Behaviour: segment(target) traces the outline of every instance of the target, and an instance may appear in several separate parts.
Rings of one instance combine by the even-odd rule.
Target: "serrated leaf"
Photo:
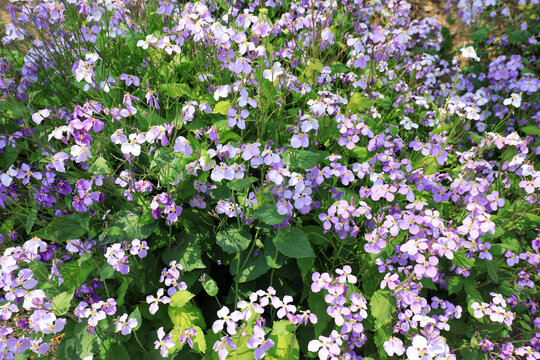
[[[346,113],[348,114],[350,110],[353,113],[357,113],[361,110],[364,109],[369,108],[373,105],[373,101],[372,101],[358,93],[354,93],[348,103],[346,109]]]
[[[273,240],[274,244],[280,252],[286,256],[294,258],[299,258],[314,257],[315,255],[305,233],[300,228],[292,227],[281,229],[279,229]]]
[[[475,262],[475,258],[467,258],[466,253],[465,251],[459,251],[455,253],[454,254],[454,258],[453,260],[454,264],[460,267],[464,268],[468,268],[473,266]]]
[[[53,298],[51,304],[52,304],[52,308],[54,311],[56,315],[64,315],[69,309],[70,308],[74,293],[74,289],[70,291],[63,292]]]
[[[126,239],[130,240],[135,239],[145,239],[149,237],[157,226],[157,223],[145,224],[141,216],[131,212],[124,210],[116,214],[115,219],[112,225],[117,227],[123,230],[125,234]]]
[[[457,276],[453,276],[455,277],[451,277],[448,281],[448,284],[449,294],[453,294],[459,292],[463,287],[464,283],[461,277]]]
[[[242,191],[248,187],[253,183],[257,181],[257,179],[252,177],[248,177],[248,178],[232,180],[229,184],[229,188],[236,191]]]
[[[396,308],[395,302],[396,302],[395,298],[392,296],[391,292],[384,290],[377,290],[373,295],[370,301],[370,307],[371,313],[375,319],[375,328],[377,329],[382,327],[389,323],[391,320]]]
[[[315,258],[311,257],[307,257],[303,258],[299,258],[295,260],[297,260],[298,267],[299,267],[302,279],[306,279],[307,275],[312,271],[313,263],[314,265]]]
[[[53,240],[60,242],[64,242],[68,240],[79,238],[88,232],[89,215],[85,213],[76,213],[71,215],[57,217],[53,219],[47,228],[47,238]]]
[[[206,267],[202,260],[202,251],[199,243],[196,238],[185,233],[180,233],[177,235],[178,243],[177,248],[169,248],[162,252],[162,257],[164,261],[168,263],[173,260],[175,260],[181,264],[186,272],[188,272],[197,269],[201,269]]]
[[[188,302],[184,306],[180,307],[173,306],[169,306],[168,309],[169,316],[175,327],[186,329],[193,326],[198,326],[204,329],[205,325],[204,319],[201,312],[199,308],[192,303]]]
[[[240,259],[240,265],[242,266],[239,273],[237,275],[236,269],[238,265],[238,259],[236,259],[231,262],[230,269],[231,275],[235,276],[235,280],[241,283],[249,281],[254,280],[259,277],[266,273],[269,267],[264,256],[260,255],[256,256],[254,254],[250,254],[247,261],[243,258]]]
[[[128,352],[124,346],[118,343],[111,343],[107,351],[107,356],[106,354],[105,360],[130,360],[131,358]]]
[[[170,306],[181,307],[182,307],[192,299],[195,295],[186,290],[181,290],[172,295],[171,300]]]
[[[113,170],[108,164],[107,160],[102,157],[98,157],[90,167],[88,170],[91,174],[97,175],[99,174],[104,175],[109,174],[113,172]]]
[[[277,211],[276,206],[272,204],[266,204],[261,206],[253,213],[253,217],[261,221],[266,224],[271,225],[276,225],[282,223],[286,219],[286,215],[280,215]]]
[[[231,108],[232,104],[228,101],[219,101],[214,107],[212,111],[212,113],[216,114],[227,115],[227,111]]]
[[[315,167],[319,164],[320,158],[320,154],[315,152],[304,150],[296,150],[291,156],[290,160],[291,162],[291,167],[298,168],[306,170]]]
[[[191,97],[192,95],[191,89],[188,85],[180,83],[163,83],[158,85],[160,89],[163,94],[169,97],[180,97],[182,96],[187,97]]]
[[[251,241],[251,234],[247,231],[234,228],[230,228],[219,232],[216,236],[216,242],[225,252],[230,253],[237,253],[242,251],[246,249],[249,245]]]

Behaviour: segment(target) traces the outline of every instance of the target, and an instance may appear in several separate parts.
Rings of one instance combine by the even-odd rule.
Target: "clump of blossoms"
[[[468,44],[454,49],[443,25],[433,18],[411,18],[416,12],[405,0],[369,2],[354,0],[237,1],[226,4],[212,0],[193,2],[119,0],[115,2],[10,2],[0,61],[0,247],[0,354],[4,356],[75,358],[215,357],[348,359],[405,356],[411,359],[498,358],[536,358],[540,349],[537,284],[540,259],[538,192],[540,177],[535,156],[539,154],[538,47],[537,1],[521,0],[514,8],[495,1],[456,1],[460,20],[477,28]]]

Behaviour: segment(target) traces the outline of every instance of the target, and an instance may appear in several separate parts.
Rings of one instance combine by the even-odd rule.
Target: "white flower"
[[[51,112],[49,109],[42,109],[44,110],[40,110],[32,115],[32,119],[35,123],[39,125],[45,118],[49,117],[49,116]]]
[[[418,124],[415,123],[411,121],[409,117],[404,116],[403,120],[400,121],[400,125],[404,125],[403,126],[406,130],[410,130],[413,128],[418,128]]]
[[[467,46],[469,47],[461,48],[461,52],[463,57],[473,59],[477,61],[480,61],[480,59],[477,55],[475,49],[471,46]]]
[[[86,161],[88,158],[92,158],[92,156],[88,147],[84,145],[82,146],[77,145],[73,145],[71,149],[71,156],[74,157],[76,162],[79,163]]]
[[[282,70],[281,65],[279,62],[275,62],[271,69],[264,70],[263,73],[263,77],[268,80],[272,82],[276,80],[279,75],[283,74],[283,68]]]
[[[148,35],[147,37],[146,35],[146,40],[139,40],[137,43],[137,47],[142,47],[143,49],[147,49],[149,45],[150,44],[154,44],[159,40],[153,35]]]
[[[129,154],[130,152],[133,156],[137,156],[140,155],[141,149],[141,148],[140,144],[144,143],[146,139],[145,135],[141,134],[137,135],[138,134],[130,134],[129,137],[129,141],[125,143],[122,143],[121,150],[124,154]]]
[[[512,93],[511,96],[503,101],[503,104],[507,106],[509,105],[513,105],[514,107],[519,108],[521,105],[522,100],[521,95],[516,93]]]

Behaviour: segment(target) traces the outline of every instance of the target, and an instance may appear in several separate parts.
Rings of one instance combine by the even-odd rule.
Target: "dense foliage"
[[[540,359],[540,326],[538,286],[540,258],[539,155],[540,115],[538,67],[540,25],[537,0],[520,0],[511,6],[500,0],[458,1],[455,5],[461,26],[470,28],[471,41],[457,49],[448,29],[432,18],[412,19],[406,1],[314,0],[220,1],[48,0],[11,2],[7,9],[13,21],[5,25],[0,66],[0,359],[52,358],[57,359],[306,359]]]

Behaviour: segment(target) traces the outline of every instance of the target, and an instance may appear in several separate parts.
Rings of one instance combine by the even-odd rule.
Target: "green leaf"
[[[193,351],[201,353],[206,353],[206,341],[205,336],[203,330],[198,326],[195,325],[188,327],[196,329],[197,335],[190,337],[193,341]],[[187,328],[175,327],[172,332],[173,336],[172,335],[171,341],[176,343],[176,345],[169,349],[169,354],[171,354],[178,349],[182,349],[185,343],[179,341],[181,335],[184,330],[187,330]],[[184,359],[183,354],[175,358],[179,358]]]
[[[192,299],[195,295],[186,290],[182,290],[177,292],[171,297],[171,301],[170,306],[181,307],[182,307]]]
[[[175,327],[186,329],[195,325],[205,329],[205,324],[204,319],[201,312],[199,308],[190,302],[187,302],[184,306],[180,307],[173,306],[169,306],[168,309],[169,316]]]
[[[138,306],[137,306],[134,311],[130,314],[128,319],[132,319],[133,318],[137,320],[137,325],[136,327],[132,329],[132,331],[136,331],[141,327],[142,323],[142,319],[140,311]]]
[[[395,302],[396,302],[395,298],[392,296],[391,292],[384,290],[378,290],[372,295],[370,302],[370,306],[371,312],[375,320],[375,328],[377,329],[382,327],[389,323],[391,320],[396,308]]]
[[[251,241],[251,234],[247,231],[234,228],[230,228],[219,232],[216,236],[216,242],[225,252],[230,253],[237,253],[242,251],[246,249],[249,245]]]
[[[169,97],[192,97],[192,93],[190,88],[188,85],[179,83],[163,83],[158,85],[160,89],[163,94]]]
[[[332,242],[328,239],[327,235],[323,234],[323,230],[321,226],[309,225],[310,226],[305,226],[303,227],[303,231],[305,232],[307,237],[311,244],[312,243],[318,245],[328,245]]]
[[[219,101],[214,107],[212,111],[212,113],[216,114],[227,115],[227,113],[228,109],[232,106],[230,102],[228,101]]]
[[[128,352],[124,346],[118,343],[111,343],[107,351],[107,356],[106,354],[105,360],[130,360],[131,358]]]
[[[274,335],[287,335],[293,333],[295,330],[296,326],[290,323],[290,321],[286,320],[280,320],[274,322],[272,328],[271,334]]]
[[[474,283],[470,282],[466,284],[465,283],[466,300],[467,298],[468,309],[469,313],[474,316],[474,311],[471,306],[472,303],[477,302],[481,303],[483,300],[482,296],[478,290],[474,287]]]
[[[286,219],[286,215],[280,215],[277,211],[275,204],[266,204],[257,208],[253,214],[253,217],[268,225],[276,225],[282,223]]]
[[[316,258],[310,257],[307,257],[303,258],[298,258],[297,261],[298,267],[299,267],[302,279],[305,280],[307,276],[312,270],[315,259]]]
[[[456,276],[449,278],[448,283],[449,293],[450,295],[459,292],[463,287],[464,283],[461,277],[457,276]]]
[[[526,125],[528,126],[521,127],[520,130],[526,134],[531,135],[540,135],[540,128],[534,125]]]
[[[276,236],[273,241],[278,250],[286,256],[294,258],[314,257],[315,255],[305,233],[300,228],[292,227],[278,230]]]
[[[112,173],[113,169],[108,165],[107,160],[102,157],[98,157],[90,167],[88,170],[91,174],[97,175],[99,174],[103,175]]]
[[[265,273],[269,268],[269,267],[266,261],[265,256],[260,255],[256,256],[250,253],[247,262],[243,256],[240,260],[240,265],[244,266],[240,268],[240,272],[237,274],[238,259],[234,259],[231,263],[230,268],[231,275],[235,276],[235,280],[241,283],[253,280],[259,277]]]
[[[248,187],[253,183],[257,181],[257,179],[253,177],[247,177],[249,178],[232,180],[229,184],[229,188],[236,191],[242,191]]]
[[[52,299],[52,308],[54,311],[56,315],[62,315],[66,314],[69,309],[71,305],[71,301],[73,298],[74,293],[75,289],[73,289],[70,291],[63,292],[56,296]]]
[[[32,208],[30,213],[27,215],[25,225],[25,229],[27,234],[30,234],[33,227],[37,218],[37,208]]]
[[[484,26],[475,31],[471,34],[471,40],[472,40],[476,43],[481,43],[485,42],[488,38],[490,33],[489,29],[486,27]]]
[[[487,261],[487,268],[489,276],[494,282],[498,282],[499,280],[498,274],[499,266],[499,265],[495,259],[494,259],[490,261]]]
[[[219,291],[218,285],[217,285],[216,281],[212,279],[209,275],[206,275],[206,278],[202,285],[204,289],[210,297],[211,296],[216,296]]]
[[[324,296],[323,292],[316,293],[310,292],[308,298],[308,302],[309,308],[317,317],[317,321],[314,325],[315,336],[317,337],[323,333],[331,320],[331,317],[326,313],[327,308],[327,304],[324,300]]]
[[[466,256],[466,252],[464,251],[459,251],[454,254],[454,258],[453,260],[454,264],[460,267],[464,268],[468,268],[473,266],[475,262],[475,258],[467,258]]]
[[[297,150],[291,154],[291,166],[295,168],[305,169],[310,169],[317,166],[320,160],[320,154],[315,152],[304,150]]]
[[[88,232],[89,215],[85,213],[76,213],[71,215],[57,217],[53,219],[47,228],[48,237],[46,238],[60,242],[64,242],[68,240],[79,238]]]
[[[140,240],[148,238],[152,234],[154,230],[157,226],[157,223],[155,222],[148,224],[144,224],[145,221],[138,215],[128,211],[125,210],[118,212],[112,225],[117,227],[123,230],[125,234],[126,240],[140,239]]]
[[[197,269],[201,269],[206,267],[201,258],[202,254],[201,248],[199,242],[194,236],[183,233],[179,233],[176,237],[178,241],[178,244],[176,248],[169,248],[162,252],[162,257],[165,262],[168,263],[173,260],[175,260],[182,265],[187,272]]]
[[[8,147],[5,147],[4,151],[0,157],[0,168],[4,169],[8,169],[15,161],[18,157],[19,151],[17,148],[13,148],[10,146],[6,146]]]
[[[307,81],[311,81],[316,80],[315,77],[319,74],[323,67],[323,65],[321,61],[317,59],[310,59],[308,64],[304,72],[304,79]]]
[[[212,198],[213,199],[217,201],[222,200],[227,200],[231,199],[232,195],[232,193],[228,187],[223,185],[217,185],[217,187],[216,188],[211,190],[210,194]]]
[[[351,154],[352,153],[354,158],[358,159],[360,161],[364,161],[369,159],[370,152],[368,151],[366,147],[355,146],[355,148],[351,150]]]
[[[70,290],[74,287],[79,287],[85,281],[87,281],[87,277],[95,270],[95,264],[88,261],[80,264],[76,261],[72,261],[61,265],[59,269],[63,276],[64,280],[62,284],[62,288]]]
[[[348,104],[347,103],[346,112],[348,114],[350,110],[353,113],[357,113],[364,109],[369,108],[373,105],[373,101],[372,101],[358,93],[354,93],[356,94],[353,94]]]

